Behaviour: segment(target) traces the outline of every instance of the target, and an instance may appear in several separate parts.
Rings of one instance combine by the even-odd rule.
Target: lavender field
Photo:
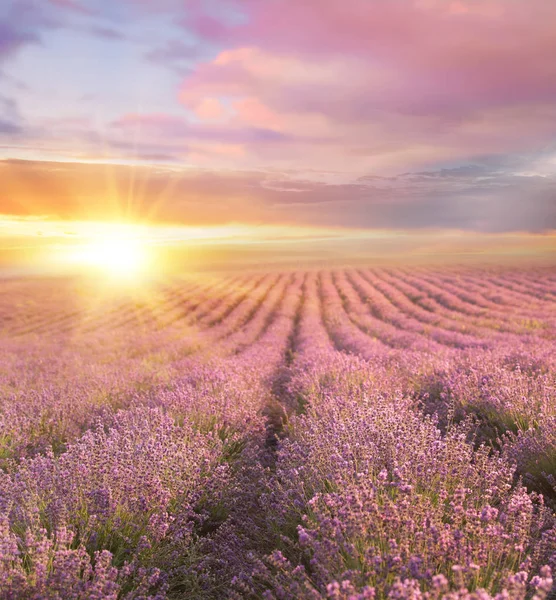
[[[373,268],[173,277],[143,290],[102,291],[94,282],[75,278],[7,279],[0,290],[0,598],[113,599],[213,598],[358,600],[363,599],[542,599],[551,594],[556,557],[556,270],[548,268],[418,268]]]

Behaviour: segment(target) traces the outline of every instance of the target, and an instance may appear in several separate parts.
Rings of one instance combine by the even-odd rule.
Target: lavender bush
[[[543,599],[551,592],[556,564],[556,279],[553,270],[466,269],[354,269],[190,278],[153,283],[136,297],[126,292],[98,296],[85,281],[11,281],[0,301],[0,598],[151,598],[376,599],[478,600]]]

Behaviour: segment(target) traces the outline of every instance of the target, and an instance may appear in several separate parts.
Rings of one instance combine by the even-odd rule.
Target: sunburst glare
[[[85,273],[104,275],[112,280],[125,282],[138,279],[147,274],[152,262],[152,250],[147,239],[137,232],[125,227],[107,227],[102,231],[89,235],[81,242],[59,248],[57,254],[57,260],[62,263]]]

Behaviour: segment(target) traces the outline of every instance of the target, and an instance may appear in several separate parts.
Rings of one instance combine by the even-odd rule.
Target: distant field
[[[544,597],[552,588],[551,570],[556,573],[556,273],[552,268],[368,268],[173,277],[138,288],[109,289],[91,280],[66,278],[5,279],[0,288],[0,598],[231,598],[300,599],[429,598],[507,598]]]

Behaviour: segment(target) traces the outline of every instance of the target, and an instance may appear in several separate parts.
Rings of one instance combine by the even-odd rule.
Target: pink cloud
[[[225,118],[230,113],[217,98],[205,97],[196,105],[195,110],[197,116],[204,120],[220,120]]]
[[[274,111],[264,104],[257,97],[247,97],[235,102],[233,106],[237,116],[240,120],[246,123],[277,130],[281,129],[284,120]]]
[[[349,163],[355,168],[402,168],[405,160],[413,161],[407,167],[464,159],[478,154],[533,151],[551,141],[556,133],[554,117],[556,110],[556,48],[556,4],[538,0],[525,2],[494,0],[317,0],[234,3],[230,0],[220,4],[242,6],[246,19],[236,26],[223,22],[219,28],[197,28],[199,34],[226,47],[212,60],[198,65],[182,84],[179,97],[184,105],[196,111],[208,96],[224,99],[235,111],[227,121],[230,126],[243,124],[274,129],[294,137],[313,137],[319,139],[307,159],[307,144],[300,142],[297,150],[312,167],[329,168],[347,155],[358,157]],[[286,149],[293,163],[299,157],[290,146]],[[277,160],[281,150],[277,148],[269,159]],[[188,24],[194,28],[198,18]]]
[[[556,92],[556,38],[554,31],[556,4],[545,0],[512,1],[502,0],[373,0],[305,0],[276,0],[247,4],[247,23],[197,30],[203,37],[215,40],[232,48],[253,47],[270,54],[325,61],[334,57],[359,59],[367,63],[370,70],[378,68],[394,74],[405,83],[388,98],[407,110],[413,106],[422,113],[426,109],[458,112],[493,105],[553,99]]]
[[[130,113],[122,116],[111,123],[104,145],[126,152],[132,151],[136,155],[156,154],[179,157],[191,164],[216,168],[255,168],[265,167],[267,159],[278,160],[283,153],[279,146],[295,144],[296,140],[289,136],[269,127],[270,123],[265,122],[270,117],[261,106],[248,104],[243,108],[247,116],[249,110],[253,111],[254,117],[249,123],[242,119],[234,110],[230,119],[214,121],[213,117],[219,113],[212,111],[216,107],[202,102],[200,106],[205,120],[200,122],[162,113]]]

